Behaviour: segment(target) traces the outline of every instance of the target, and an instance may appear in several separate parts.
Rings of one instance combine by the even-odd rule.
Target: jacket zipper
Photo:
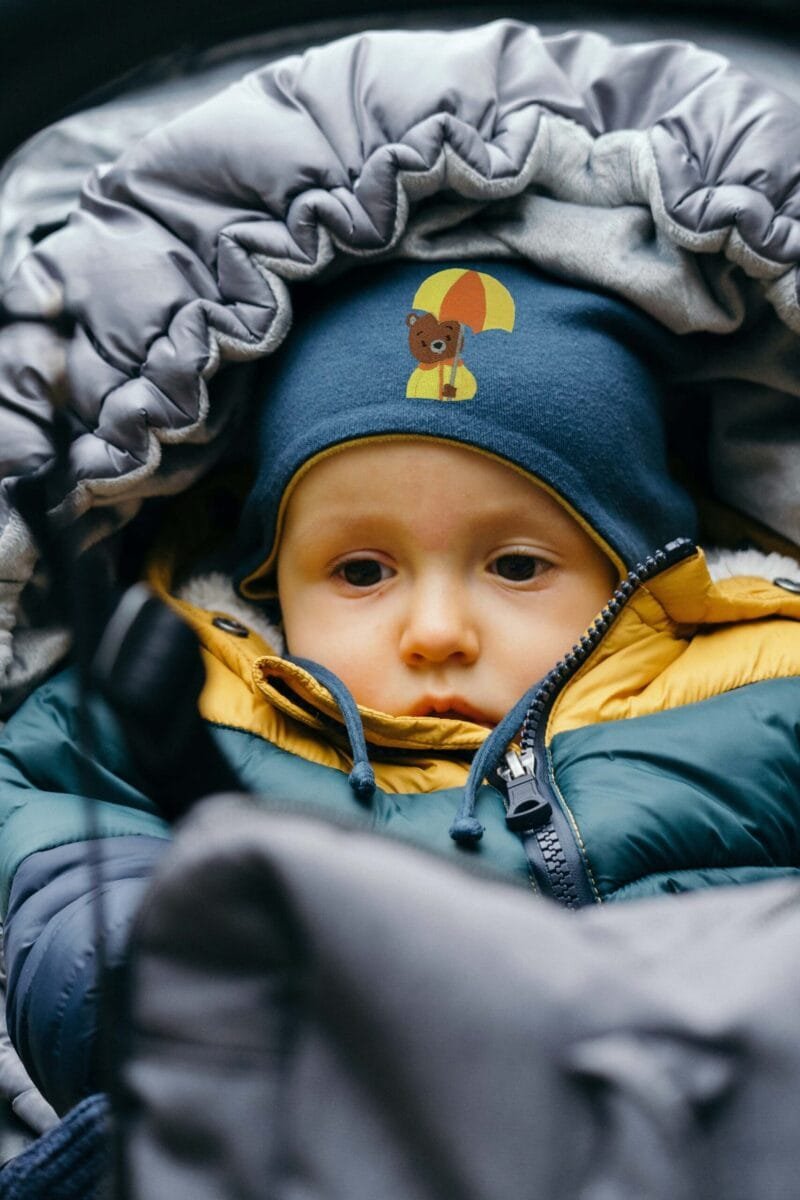
[[[608,603],[580,642],[544,677],[535,693],[522,725],[520,742],[522,754],[510,750],[505,756],[505,766],[498,770],[507,794],[506,823],[522,840],[535,881],[540,891],[570,909],[576,909],[596,901],[596,896],[571,824],[561,804],[552,780],[545,742],[547,720],[557,697],[597,647],[635,591],[658,574],[696,553],[696,545],[689,539],[680,537],[635,566],[617,588]]]

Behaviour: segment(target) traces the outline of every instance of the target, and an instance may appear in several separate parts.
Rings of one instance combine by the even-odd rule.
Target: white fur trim
[[[771,582],[776,578],[783,577],[800,580],[800,564],[793,558],[776,553],[766,554],[755,549],[739,550],[717,549],[706,550],[706,558],[709,572],[715,581],[733,577],[746,576],[754,576],[766,579]]]
[[[206,611],[230,616],[260,635],[278,655],[284,653],[284,640],[280,628],[270,623],[261,609],[241,598],[235,590],[228,576],[219,571],[193,577],[185,582],[177,591],[178,598]]]

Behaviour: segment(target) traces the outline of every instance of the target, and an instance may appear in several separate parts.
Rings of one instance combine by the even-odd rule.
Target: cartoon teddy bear
[[[463,327],[458,321],[450,320],[440,321],[430,312],[420,313],[410,312],[407,317],[409,347],[418,364],[408,382],[406,396],[411,398],[447,400],[471,399],[477,392],[477,380],[464,365],[460,353],[463,343]]]

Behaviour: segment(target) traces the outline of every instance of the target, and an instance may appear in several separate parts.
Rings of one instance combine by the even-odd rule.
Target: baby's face
[[[514,469],[464,447],[442,443],[391,441],[353,446],[315,464],[298,483],[288,503],[278,559],[278,589],[289,653],[319,662],[340,676],[360,705],[392,714],[460,716],[488,725],[496,724],[525,690],[543,676],[578,639],[609,598],[618,577],[607,557],[557,501]]]

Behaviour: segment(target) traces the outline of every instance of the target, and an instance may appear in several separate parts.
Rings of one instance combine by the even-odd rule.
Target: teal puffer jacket
[[[753,574],[712,581],[703,554],[688,545],[673,564],[656,556],[650,575],[601,613],[588,649],[559,663],[528,697],[521,747],[505,746],[506,735],[463,721],[359,712],[376,786],[353,787],[354,752],[342,721],[341,697],[307,671],[276,653],[256,612],[251,619],[230,591],[207,610],[186,599],[168,599],[200,635],[207,678],[200,711],[243,787],[272,804],[366,825],[556,899],[568,907],[799,874],[800,865],[800,596]],[[77,745],[75,680],[67,671],[39,689],[9,722],[0,749],[0,814],[12,1036],[31,1072],[56,1105],[66,1109],[93,1081],[86,1049],[95,1018],[79,963],[91,962],[93,882],[85,865],[86,813],[82,797],[92,797],[102,854],[110,953],[119,956],[132,913],[169,836],[169,826],[150,799],[113,715],[99,702],[93,709],[95,755],[87,758]],[[482,837],[467,843],[452,837],[471,787]],[[159,567],[152,580],[163,591],[168,573]]]

